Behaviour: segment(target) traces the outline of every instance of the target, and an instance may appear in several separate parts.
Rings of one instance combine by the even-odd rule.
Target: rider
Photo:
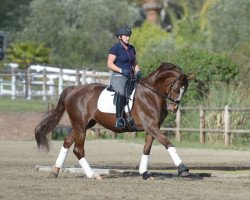
[[[110,83],[113,88],[117,94],[116,107],[116,128],[125,128],[125,121],[122,115],[123,110],[125,105],[125,86],[128,80],[132,79],[134,76],[138,81],[141,77],[141,72],[136,60],[136,52],[135,47],[129,44],[129,40],[132,33],[131,29],[127,26],[122,26],[117,30],[116,35],[119,41],[119,42],[114,45],[109,51],[108,59],[107,64],[108,68],[112,70],[113,72],[111,76]]]

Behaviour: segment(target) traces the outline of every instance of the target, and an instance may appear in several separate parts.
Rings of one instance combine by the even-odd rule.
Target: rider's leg
[[[119,93],[117,94],[116,105],[116,119],[117,117],[116,124],[116,128],[125,128],[125,121],[123,117],[122,116],[123,111],[125,102],[125,97]]]
[[[116,128],[125,128],[125,120],[124,120],[122,115],[125,104],[125,95],[126,95],[125,91],[125,87],[128,80],[126,77],[118,73],[113,73],[111,79],[111,84],[117,94],[116,107],[116,119],[117,117],[116,124]]]

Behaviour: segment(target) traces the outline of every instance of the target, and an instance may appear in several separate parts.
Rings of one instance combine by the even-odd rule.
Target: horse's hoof
[[[57,178],[58,177],[58,173],[56,173],[53,171],[51,171],[50,174],[50,178]]]
[[[54,167],[55,168],[51,171],[50,176],[52,178],[57,178],[59,174],[60,168]]]
[[[99,180],[99,181],[103,179],[102,178],[99,174],[94,174],[92,177],[92,179]]]
[[[190,176],[189,169],[189,168],[182,163],[178,166],[178,175],[181,177],[185,177]]]
[[[142,174],[142,178],[145,180],[150,179],[150,180],[154,180],[154,177],[152,173],[147,171]]]
[[[181,177],[187,177],[191,175],[189,172],[185,171],[182,172],[178,175]]]

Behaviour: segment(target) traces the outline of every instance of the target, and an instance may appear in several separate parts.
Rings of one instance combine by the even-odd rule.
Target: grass
[[[29,100],[21,99],[11,100],[11,98],[9,97],[0,97],[0,112],[44,112],[47,110],[48,104],[48,103],[52,103],[51,102],[39,100]]]

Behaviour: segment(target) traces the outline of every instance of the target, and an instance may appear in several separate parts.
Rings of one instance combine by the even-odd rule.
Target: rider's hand
[[[142,73],[141,75],[141,71],[137,71],[136,76],[135,74],[136,81],[140,81],[138,80],[141,79]]]
[[[123,75],[129,79],[131,78],[131,74],[130,70],[122,69],[121,71]]]

